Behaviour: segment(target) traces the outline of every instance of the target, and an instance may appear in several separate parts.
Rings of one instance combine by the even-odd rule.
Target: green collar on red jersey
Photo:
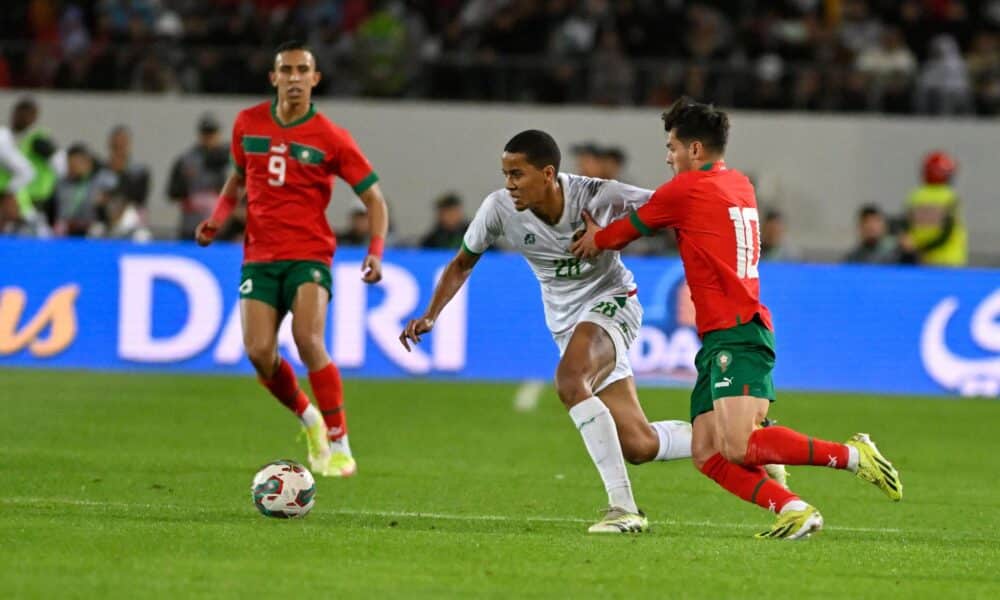
[[[284,128],[294,127],[305,122],[314,116],[316,111],[313,103],[311,103],[308,111],[301,117],[287,124],[282,122],[277,115],[277,109],[278,101],[277,98],[271,102],[271,112],[272,118],[277,125]]]
[[[699,170],[702,171],[711,171],[715,164],[715,161],[704,164]]]

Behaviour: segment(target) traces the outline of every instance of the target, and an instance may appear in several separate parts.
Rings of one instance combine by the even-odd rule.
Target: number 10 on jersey
[[[737,264],[737,276],[742,279],[759,279],[758,264],[760,253],[760,232],[758,210],[752,207],[729,207],[729,214],[734,224],[736,238]]]

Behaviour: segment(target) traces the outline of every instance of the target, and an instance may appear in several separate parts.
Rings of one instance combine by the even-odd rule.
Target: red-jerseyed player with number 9
[[[233,209],[243,188],[247,195],[247,222],[240,290],[244,346],[262,384],[300,419],[307,435],[310,466],[317,474],[336,477],[352,476],[357,468],[348,443],[340,373],[325,350],[325,329],[332,282],[330,266],[337,242],[324,213],[330,199],[334,175],[348,182],[367,208],[372,238],[362,266],[362,279],[371,285],[381,280],[381,259],[388,221],[387,208],[375,172],[347,130],[340,128],[314,109],[310,94],[320,79],[313,54],[300,42],[287,42],[277,48],[270,80],[277,98],[241,111],[234,122],[231,148],[235,169],[224,185],[213,215],[196,228],[197,243],[208,246]],[[292,334],[301,359],[307,368],[319,411],[299,387],[293,368],[278,352],[277,339],[278,326],[287,311],[292,313]]]
[[[695,467],[729,492],[779,514],[775,525],[757,537],[801,539],[822,528],[823,519],[818,510],[767,476],[762,465],[770,464],[826,466],[856,472],[859,477],[877,485],[894,501],[902,498],[902,486],[896,470],[879,452],[866,434],[857,434],[844,444],[812,438],[786,427],[760,427],[775,396],[771,375],[776,353],[769,310],[760,302],[759,256],[760,242],[756,197],[753,186],[745,175],[726,166],[724,156],[729,126],[728,115],[714,107],[683,98],[662,116],[667,137],[667,161],[677,176],[656,190],[647,203],[602,230],[586,214],[587,233],[571,247],[576,256],[589,259],[604,249],[620,249],[639,237],[662,228],[676,229],[679,249],[696,311],[696,323],[703,345],[696,358],[698,377],[691,396],[692,456]]]

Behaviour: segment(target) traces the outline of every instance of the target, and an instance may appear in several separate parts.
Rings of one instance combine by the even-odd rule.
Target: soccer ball
[[[315,502],[316,487],[313,475],[300,463],[286,459],[270,463],[261,468],[254,477],[251,487],[251,494],[254,505],[263,516],[283,519],[304,517],[311,511]]]

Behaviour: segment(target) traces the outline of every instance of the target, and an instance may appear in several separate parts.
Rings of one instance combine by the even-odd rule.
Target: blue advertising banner
[[[240,247],[222,244],[203,249],[188,243],[135,244],[103,241],[0,240],[0,366],[188,372],[251,373],[243,351],[238,306]],[[986,269],[946,270],[937,269],[764,263],[760,267],[764,300],[774,314],[778,351],[775,384],[788,389],[997,396],[1000,391],[1000,272]],[[360,280],[361,250],[338,250],[328,330],[330,354],[347,376],[372,377],[431,376],[441,378],[505,380],[550,379],[559,356],[544,323],[538,284],[523,260],[515,254],[488,253],[422,344],[408,354],[397,339],[407,320],[422,311],[451,252],[391,249],[386,255],[383,282],[369,287]],[[700,345],[693,328],[694,315],[679,260],[629,257],[626,261],[635,274],[646,319],[630,355],[639,381],[682,385],[694,380],[693,358]],[[278,333],[282,352],[298,362],[287,318]]]

